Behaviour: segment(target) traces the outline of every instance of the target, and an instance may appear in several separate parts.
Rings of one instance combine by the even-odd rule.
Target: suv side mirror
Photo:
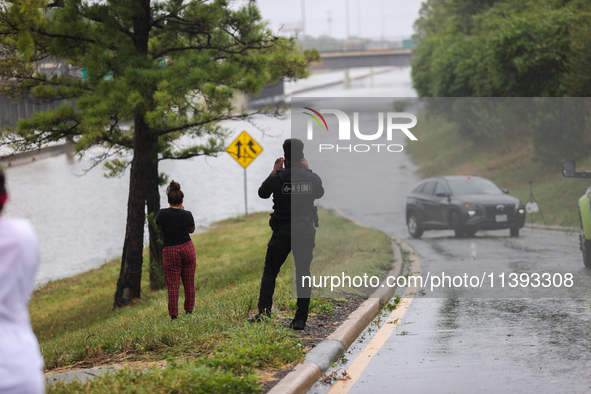
[[[501,189],[504,194],[509,194],[509,190],[505,188]]]
[[[576,174],[575,167],[575,160],[571,159],[564,159],[563,162],[563,176],[566,177],[575,177],[575,172]]]
[[[575,171],[575,160],[573,159],[564,159],[563,162],[563,176],[565,177],[580,178],[591,178],[591,171],[578,171],[580,172]]]

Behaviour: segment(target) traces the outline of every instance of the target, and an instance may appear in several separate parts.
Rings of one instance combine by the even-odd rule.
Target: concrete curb
[[[97,376],[102,375],[109,373],[117,373],[117,369],[112,368],[107,366],[101,366],[80,370],[76,370],[59,373],[54,373],[46,374],[45,377],[47,385],[51,385],[57,382],[69,383],[75,380],[77,380],[82,383],[84,383],[93,378]]]
[[[303,364],[312,364],[317,365],[322,372],[326,371],[334,360],[338,359],[339,356],[344,353],[345,349],[341,341],[334,339],[328,339],[323,341],[307,353]]]
[[[379,313],[382,306],[386,304],[393,297],[396,287],[388,287],[383,280],[380,288],[354,311],[348,317],[336,330],[307,354],[303,364],[299,364],[275,386],[267,394],[305,393],[320,379],[321,375],[342,355]],[[392,240],[395,261],[392,270],[386,275],[398,277],[403,273],[402,253],[394,238]]]
[[[370,298],[363,303],[353,312],[349,316],[342,325],[335,330],[332,334],[327,337],[327,340],[335,340],[342,344],[345,350],[349,348],[349,347],[361,333],[371,322],[379,312],[381,304],[380,299],[374,298]]]
[[[314,364],[297,364],[293,372],[291,372],[276,385],[267,393],[290,394],[296,394],[305,393],[317,381],[321,378],[321,372],[318,366]]]
[[[579,232],[581,228],[572,227],[568,227],[552,225],[528,224],[529,223],[527,223],[523,226],[530,228],[536,229],[555,230],[571,232]]]

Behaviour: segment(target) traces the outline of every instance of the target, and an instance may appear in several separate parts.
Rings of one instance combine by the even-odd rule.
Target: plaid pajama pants
[[[191,240],[183,244],[174,246],[168,246],[163,248],[163,270],[165,281],[168,291],[168,308],[170,316],[178,316],[178,302],[180,286],[180,280],[182,280],[185,294],[184,308],[186,312],[192,312],[194,307],[195,299],[195,281],[196,259],[195,247]]]

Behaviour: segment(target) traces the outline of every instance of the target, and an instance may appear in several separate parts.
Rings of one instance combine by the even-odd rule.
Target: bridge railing
[[[409,37],[372,38],[361,38],[339,39],[327,36],[313,37],[305,36],[299,39],[300,44],[305,49],[317,49],[320,53],[341,52],[349,52],[386,50],[407,49],[411,49],[415,47],[415,43],[413,39]]]

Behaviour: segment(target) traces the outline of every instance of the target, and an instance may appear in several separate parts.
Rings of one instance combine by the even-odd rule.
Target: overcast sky
[[[331,36],[338,38],[347,38],[347,9],[348,7],[349,35],[367,38],[379,38],[383,36],[395,38],[403,37],[408,38],[413,34],[413,25],[421,8],[422,0],[257,0],[258,5],[264,19],[269,21],[272,30],[276,33],[283,24],[287,29],[302,25],[302,4],[304,4],[305,14],[305,34],[317,37],[330,32]],[[329,15],[332,20],[329,25],[328,19]]]

